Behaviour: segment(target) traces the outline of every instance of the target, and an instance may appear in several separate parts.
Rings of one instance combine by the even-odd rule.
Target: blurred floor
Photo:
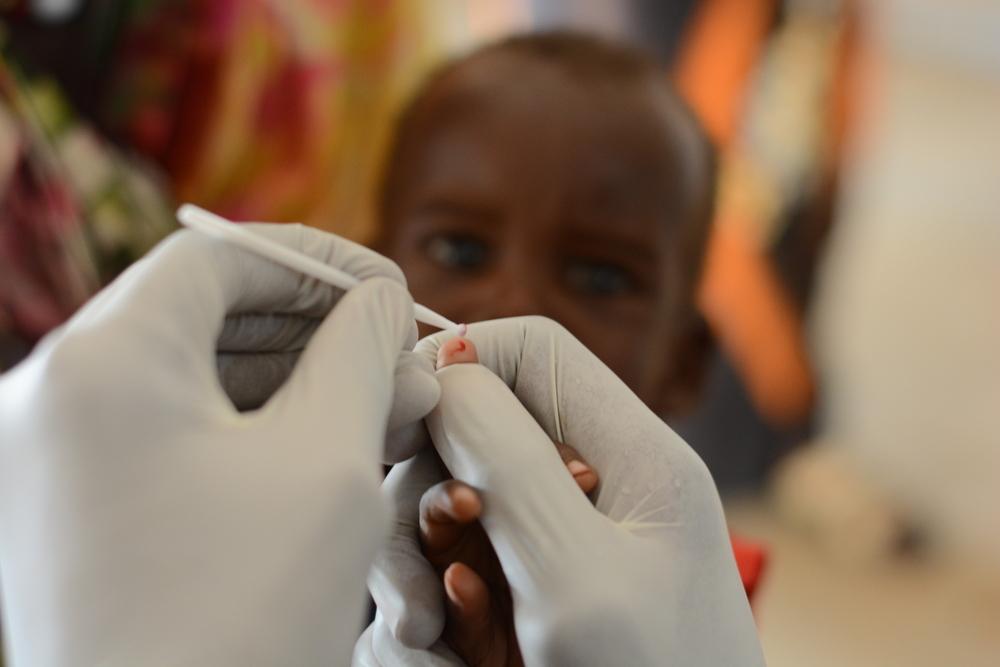
[[[865,568],[834,563],[804,538],[782,526],[761,501],[740,501],[727,508],[731,528],[738,534],[767,543],[771,562],[754,604],[768,667],[839,667],[934,666],[993,667],[1000,663],[1000,574],[991,579],[960,565],[916,559]]]

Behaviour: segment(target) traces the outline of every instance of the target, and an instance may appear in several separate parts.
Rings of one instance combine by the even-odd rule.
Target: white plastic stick
[[[360,280],[352,275],[253,232],[248,228],[233,222],[190,203],[181,206],[177,212],[177,219],[187,227],[226,241],[271,260],[286,267],[300,272],[346,291],[359,284]],[[443,330],[457,329],[457,325],[445,317],[422,305],[414,303],[414,315],[416,320]]]

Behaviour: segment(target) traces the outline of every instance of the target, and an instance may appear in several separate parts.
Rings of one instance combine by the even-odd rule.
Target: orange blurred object
[[[722,202],[710,236],[698,303],[710,327],[738,371],[757,410],[770,424],[780,426],[794,425],[809,415],[815,393],[800,320],[757,239],[750,234],[752,212],[736,210]],[[749,80],[756,67],[776,11],[774,0],[707,0],[700,7],[683,42],[674,74],[678,89],[693,108],[720,151],[723,162],[731,161]]]
[[[775,11],[774,0],[705,0],[694,17],[680,50],[675,70],[675,82],[681,94],[694,109],[713,141],[722,148],[730,143],[736,131],[747,81],[756,63]]]
[[[767,565],[767,552],[763,546],[732,535],[730,537],[734,555],[742,582],[748,598],[752,603],[754,594],[759,584]]]
[[[699,297],[699,306],[740,374],[758,411],[772,424],[793,425],[809,413],[814,397],[814,385],[799,317],[784,292],[767,258],[748,236],[742,226],[721,221],[716,224],[710,237]]]

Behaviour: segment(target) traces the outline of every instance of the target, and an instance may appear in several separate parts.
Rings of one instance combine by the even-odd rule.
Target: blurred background
[[[708,345],[701,392],[691,412],[676,426],[707,462],[722,490],[733,532],[765,545],[768,565],[753,603],[769,665],[996,665],[1000,657],[1000,8],[996,0],[504,0],[130,0],[2,0],[0,18],[0,370],[11,367],[103,285],[176,227],[172,211],[189,200],[237,220],[300,221],[367,243],[377,235],[376,193],[397,114],[434,66],[511,33],[569,28],[592,32],[648,50],[699,119],[718,153],[715,216],[696,296]]]

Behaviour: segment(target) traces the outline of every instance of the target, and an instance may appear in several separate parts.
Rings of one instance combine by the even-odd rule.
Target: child
[[[653,409],[664,416],[679,413],[694,400],[704,360],[703,332],[693,301],[712,211],[715,156],[697,121],[671,89],[659,65],[627,47],[576,33],[552,33],[511,38],[448,64],[431,77],[401,117],[388,161],[379,203],[381,223],[376,246],[402,266],[415,299],[459,322],[528,314],[543,314],[562,323],[626,382]]]
[[[653,410],[668,417],[680,414],[695,400],[705,358],[704,334],[695,306],[695,293],[712,213],[715,155],[699,124],[671,88],[660,66],[628,47],[570,32],[513,37],[450,63],[430,77],[401,117],[388,158],[379,204],[380,226],[376,247],[401,265],[415,300],[457,321],[471,322],[508,316],[541,314],[560,322],[610,367]],[[446,589],[453,590],[459,564],[466,582],[487,582],[476,587],[496,604],[483,631],[499,642],[487,642],[452,613],[444,634],[450,646],[466,658],[485,650],[475,661],[517,664],[506,586],[482,532],[472,528],[457,550],[450,546],[439,554],[425,542],[425,554],[445,577]],[[751,549],[740,564],[749,592],[756,577],[760,554]],[[449,592],[453,610],[459,601]]]

